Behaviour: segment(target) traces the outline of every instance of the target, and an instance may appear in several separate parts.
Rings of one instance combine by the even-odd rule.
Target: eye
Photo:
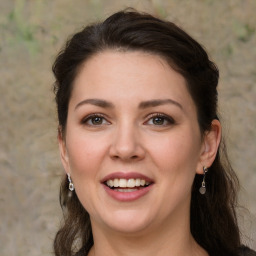
[[[102,114],[92,114],[86,117],[82,120],[82,124],[84,124],[90,126],[99,126],[106,125],[110,124]]]
[[[146,123],[147,124],[157,126],[167,126],[173,124],[175,124],[175,122],[173,118],[164,114],[158,113],[154,113],[156,114],[151,114],[148,119]]]

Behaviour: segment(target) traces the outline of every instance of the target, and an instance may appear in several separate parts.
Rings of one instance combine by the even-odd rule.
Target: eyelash
[[[106,118],[105,115],[98,113],[94,113],[87,116],[83,119],[82,119],[81,123],[84,125],[93,126],[99,126],[109,124],[109,123]],[[155,118],[162,118],[163,120],[163,122],[167,122],[167,124],[151,124],[149,125],[156,126],[166,126],[175,124],[175,120],[171,117],[165,114],[159,113],[153,113],[147,116],[147,121],[142,124],[147,124],[149,121],[154,119]],[[93,118],[99,118],[101,119],[101,123],[99,124],[88,123],[90,120],[92,123]],[[106,123],[103,122],[105,121]]]
[[[165,123],[166,122],[168,123],[166,124],[152,124],[150,125],[159,126],[166,126],[175,124],[175,120],[171,117],[165,114],[159,113],[152,113],[154,114],[150,114],[148,117],[146,122],[144,123],[148,123],[150,121],[148,120],[153,120],[153,119],[158,117],[163,119]]]
[[[92,122],[93,118],[99,118],[103,121],[101,122],[104,122],[105,119],[105,122],[109,123],[106,119],[106,117],[102,114],[98,113],[94,113],[92,114],[91,114],[87,116],[83,119],[82,119],[81,123],[85,125],[92,126],[101,126],[102,124],[103,123],[98,124],[99,125],[95,124],[91,123],[92,124],[87,123],[90,121]]]

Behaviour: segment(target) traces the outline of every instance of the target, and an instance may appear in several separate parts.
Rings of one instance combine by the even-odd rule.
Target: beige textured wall
[[[51,87],[53,82],[51,67],[54,57],[68,35],[79,29],[85,24],[106,16],[116,10],[129,6],[153,13],[178,23],[203,44],[219,67],[221,72],[221,78],[219,87],[220,99],[220,111],[225,120],[224,124],[231,160],[240,178],[243,189],[240,199],[251,212],[252,216],[241,220],[245,225],[246,234],[255,238],[256,226],[256,160],[256,66],[256,0],[157,0],[131,1],[75,0],[0,0],[0,7],[0,256],[24,256],[51,255],[53,238],[60,220],[60,210],[58,202],[58,191],[62,170],[59,159],[56,136],[56,117],[54,101]],[[247,239],[247,243],[256,249],[256,242]]]

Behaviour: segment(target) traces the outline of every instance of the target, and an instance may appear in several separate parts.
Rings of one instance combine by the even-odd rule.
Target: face
[[[66,172],[70,174],[80,201],[91,217],[92,226],[120,232],[140,232],[158,227],[165,227],[183,219],[189,219],[191,188],[196,171],[201,172],[203,166],[201,160],[204,144],[202,140],[197,119],[196,107],[186,87],[186,83],[183,77],[169,66],[165,60],[158,56],[141,52],[128,52],[106,51],[94,56],[83,65],[75,81],[69,105],[65,137],[60,140],[62,159]]]

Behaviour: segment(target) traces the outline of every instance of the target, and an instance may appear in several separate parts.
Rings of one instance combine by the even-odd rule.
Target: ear
[[[221,139],[221,125],[219,121],[217,120],[213,120],[211,126],[211,130],[206,132],[203,139],[201,152],[199,161],[196,170],[197,174],[203,174],[203,167],[209,168],[212,164],[215,159],[219,146]]]
[[[58,131],[58,140],[60,155],[62,163],[63,166],[66,172],[66,173],[70,173],[70,169],[68,153],[67,151],[65,138],[64,137],[64,133],[61,126],[59,126]]]

